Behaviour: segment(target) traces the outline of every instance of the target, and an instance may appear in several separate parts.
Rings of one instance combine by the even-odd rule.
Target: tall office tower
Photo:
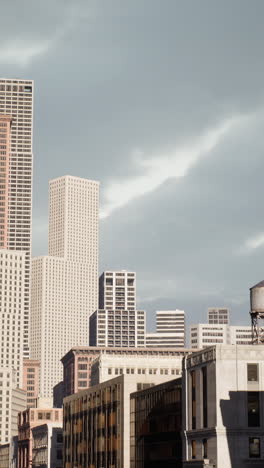
[[[146,333],[146,346],[149,347],[184,347],[185,343],[185,311],[176,309],[171,311],[156,311],[156,333]]]
[[[89,341],[89,317],[98,307],[98,235],[99,183],[94,181],[70,176],[64,176],[50,182],[49,207],[49,256],[34,258],[32,262],[31,313],[31,350],[32,358],[40,361],[40,395],[46,397],[51,397],[54,386],[62,380],[63,370],[60,360],[73,346],[87,345]]]
[[[123,270],[121,271],[106,271],[102,273],[99,279],[99,309],[118,310],[136,310],[136,273]]]
[[[125,310],[97,310],[90,317],[90,335],[89,346],[110,347],[145,347],[146,319],[146,315],[145,311]]]
[[[222,308],[208,308],[208,323],[211,324],[225,324],[229,325],[230,321],[230,312],[228,308]]]
[[[33,162],[32,145],[33,117],[33,82],[29,80],[0,79],[0,200],[0,248],[5,249],[25,252],[25,267],[24,320],[20,325],[23,330],[23,350],[25,359],[29,357],[29,323],[30,301],[30,273],[31,239],[32,199],[32,166]]]

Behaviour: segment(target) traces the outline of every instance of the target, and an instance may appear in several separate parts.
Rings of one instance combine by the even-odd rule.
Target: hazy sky
[[[137,272],[138,307],[148,310],[150,327],[154,311],[161,308],[184,308],[189,322],[205,321],[208,306],[230,306],[234,323],[246,324],[249,320],[248,288],[264,278],[264,225],[262,204],[264,188],[264,61],[263,56],[264,30],[263,26],[264,0],[202,0],[74,0],[14,0],[1,3],[0,30],[0,76],[35,79],[33,255],[47,254],[47,223],[48,179],[67,174],[101,180],[100,269],[131,269]]]

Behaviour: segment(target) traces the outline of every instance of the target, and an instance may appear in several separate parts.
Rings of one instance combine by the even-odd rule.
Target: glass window
[[[258,364],[247,364],[247,376],[248,382],[258,382]]]
[[[195,459],[196,457],[196,440],[192,440],[191,443],[191,455],[192,459]]]
[[[252,437],[250,438],[249,439],[249,457],[252,458],[260,458],[260,438]]]
[[[248,426],[251,427],[259,427],[260,425],[260,421],[259,400],[259,392],[248,392]]]
[[[207,439],[203,439],[203,457],[204,459],[208,458],[208,446]]]

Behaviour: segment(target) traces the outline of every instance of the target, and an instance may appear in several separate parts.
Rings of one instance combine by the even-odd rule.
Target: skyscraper
[[[223,308],[216,307],[212,308],[208,308],[208,323],[211,324],[225,324],[229,325],[230,321],[230,310],[227,308]]]
[[[177,310],[163,311],[156,311],[156,333],[146,333],[146,346],[149,347],[184,347],[185,343],[185,312],[182,310],[175,309]]]
[[[40,361],[40,395],[47,397],[52,396],[52,388],[62,380],[63,370],[60,360],[73,346],[87,345],[89,341],[89,316],[97,309],[98,303],[98,221],[99,199],[99,182],[70,176],[64,176],[50,182],[49,203],[49,256],[34,258],[32,262],[31,315],[31,342],[32,358]]]
[[[21,343],[25,359],[29,357],[29,345],[30,277],[31,237],[32,211],[32,167],[33,163],[32,142],[33,120],[33,82],[29,80],[0,79],[0,248],[5,249],[25,252],[24,295],[24,318],[20,325]]]
[[[106,271],[102,273],[99,279],[99,309],[118,310],[136,310],[136,273],[123,270],[121,271]]]

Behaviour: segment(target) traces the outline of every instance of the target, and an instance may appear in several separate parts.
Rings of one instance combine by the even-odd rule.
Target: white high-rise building
[[[32,169],[33,161],[32,144],[33,122],[33,84],[32,80],[0,79],[0,205],[0,249],[5,249],[25,252],[24,272],[24,315],[23,324],[20,317],[21,336],[24,358],[29,358],[29,323],[30,301],[30,270],[31,248],[32,202]]]
[[[146,333],[146,347],[184,347],[185,343],[185,312],[182,310],[175,309],[177,310],[163,311],[156,311],[156,333]]]
[[[89,345],[91,346],[108,347],[145,347],[146,317],[145,311],[136,310],[97,310],[90,317],[90,334]]]
[[[202,348],[218,344],[229,345],[227,344],[238,345],[246,345],[252,343],[252,331],[250,326],[232,326],[225,324],[198,324],[190,326],[190,344],[191,348]]]
[[[61,381],[63,376],[63,369],[60,360],[73,346],[87,345],[89,341],[89,317],[98,307],[98,240],[99,182],[70,176],[64,176],[50,182],[49,225],[49,256],[35,258],[32,263],[31,324],[31,342],[32,358],[40,361],[40,395],[47,397],[52,396],[52,388]]]
[[[0,388],[1,392],[0,419],[0,445],[9,442],[12,436],[15,436],[17,433],[17,417],[19,412],[26,409],[26,393],[23,389],[17,388],[17,373],[12,367],[8,367],[0,367]]]
[[[225,324],[229,325],[230,321],[230,310],[227,308],[223,307],[219,308],[220,307],[216,307],[212,308],[208,308],[208,323],[211,324]]]
[[[99,279],[99,308],[109,310],[136,310],[136,273],[124,270],[120,271],[106,271],[102,273]]]

